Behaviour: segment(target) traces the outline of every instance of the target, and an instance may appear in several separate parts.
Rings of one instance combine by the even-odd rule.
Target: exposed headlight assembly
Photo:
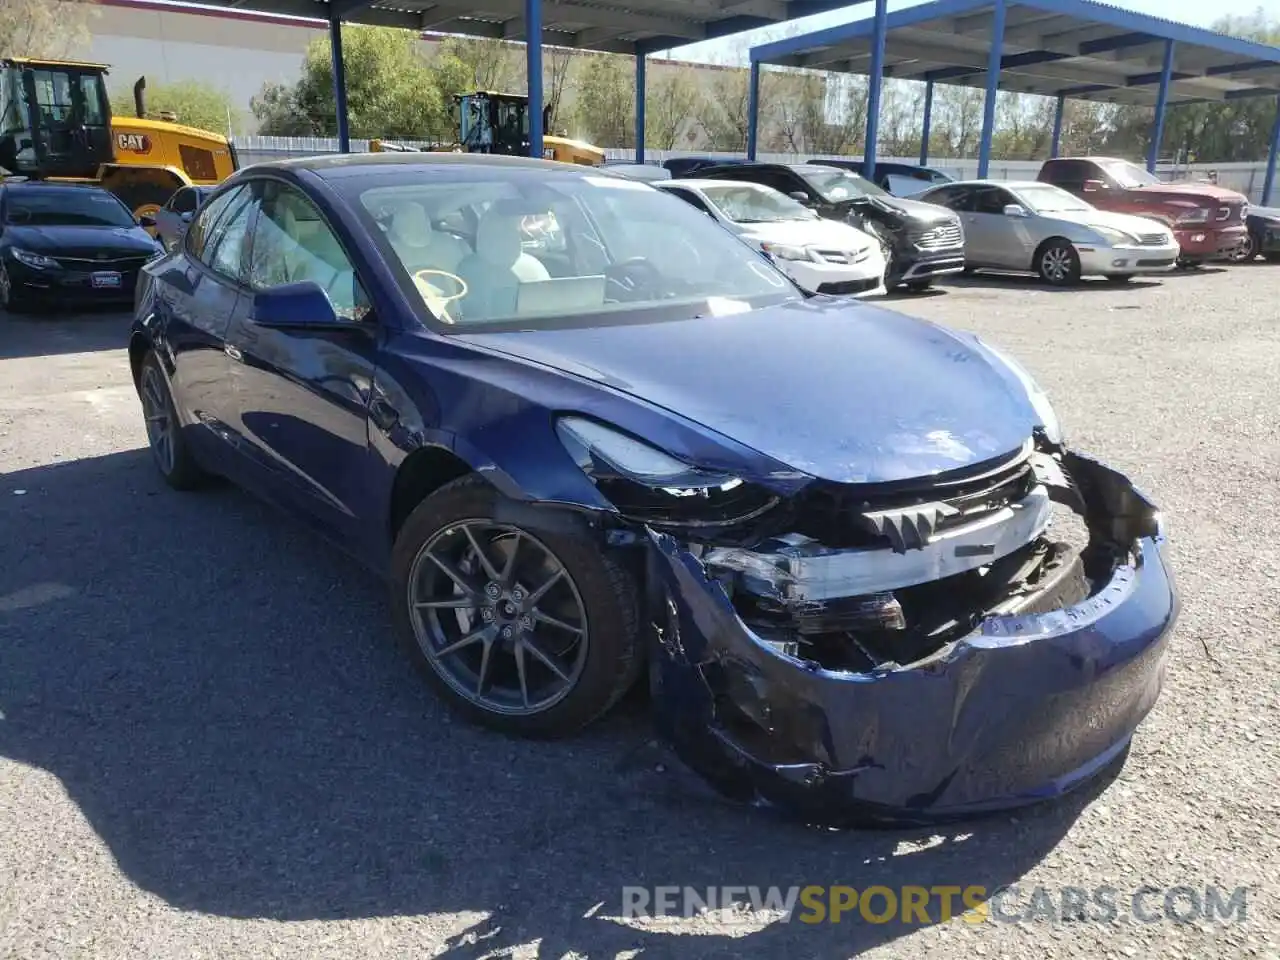
[[[1125,232],[1114,228],[1103,226],[1092,226],[1091,229],[1111,244],[1122,244],[1131,245],[1136,242],[1136,238]]]
[[[608,426],[583,417],[565,416],[555,422],[558,436],[576,462],[623,515],[657,526],[724,526],[750,519],[775,506],[780,497],[726,473],[701,469]]]
[[[10,252],[16,261],[34,269],[59,268],[59,263],[53,258],[19,248],[11,248]]]
[[[985,341],[980,341],[984,348],[1004,363],[1009,370],[1018,378],[1024,389],[1048,441],[1055,445],[1063,445],[1063,435],[1061,425],[1049,397],[1023,365],[1012,357]]]

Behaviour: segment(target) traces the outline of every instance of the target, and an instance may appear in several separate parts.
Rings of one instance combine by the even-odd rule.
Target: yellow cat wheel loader
[[[77,61],[10,57],[0,59],[0,167],[8,174],[27,178],[98,184],[118,196],[137,216],[152,214],[180,187],[193,184],[217,184],[239,167],[233,144],[221,135],[183,125],[171,119],[148,119],[145,107],[145,77],[134,85],[135,117],[113,117],[105,79],[109,70],[107,65]]]
[[[435,149],[474,153],[491,153],[528,156],[530,143],[529,102],[527,96],[479,91],[453,97],[453,120],[459,136],[455,144]],[[563,137],[543,135],[543,158],[555,161],[594,166],[604,164],[605,151],[590,144]],[[379,139],[370,142],[370,152],[400,151],[406,149]],[[543,110],[544,131],[549,128],[550,106]]]

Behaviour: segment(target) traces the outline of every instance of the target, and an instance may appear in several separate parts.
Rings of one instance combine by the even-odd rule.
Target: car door
[[[208,428],[191,432],[194,442],[212,457],[220,469],[236,470],[235,464],[226,462],[239,446],[232,426],[227,377],[228,371],[225,338],[230,319],[242,291],[239,262],[252,199],[242,184],[218,194],[196,217],[178,255],[160,263],[155,270],[152,305],[160,350],[167,358],[172,393],[184,421]]]
[[[253,228],[247,282],[252,292],[311,279],[325,289],[339,317],[350,321],[350,329],[311,330],[268,328],[254,323],[251,297],[234,313],[227,338],[232,355],[235,405],[248,445],[270,473],[271,498],[309,520],[324,533],[352,547],[382,532],[363,507],[370,464],[368,416],[379,344],[377,325],[349,254],[320,210],[301,190],[280,180],[265,178],[254,186],[261,206]]]
[[[962,215],[966,237],[966,259],[977,265],[1006,269],[1024,270],[1031,261],[1033,250],[1024,250],[1028,234],[1026,218],[1005,216],[1004,210],[1007,205],[1016,204],[1016,199],[1004,188],[996,186],[982,186],[974,189],[969,212]]]

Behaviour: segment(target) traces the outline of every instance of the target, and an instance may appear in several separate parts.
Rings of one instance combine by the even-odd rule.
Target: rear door
[[[232,313],[242,295],[239,262],[252,197],[242,184],[217,195],[197,216],[179,254],[162,263],[155,271],[155,296],[153,307],[164,350],[168,356],[173,395],[184,421],[209,428],[192,432],[196,443],[206,445],[221,467],[237,440],[229,418],[229,389],[225,338]]]
[[[351,321],[349,330],[289,330],[259,326],[253,320],[251,296],[234,312],[227,340],[232,351],[237,417],[255,458],[269,471],[270,497],[306,518],[322,532],[352,546],[370,543],[384,531],[369,513],[368,480],[371,467],[368,417],[380,338],[363,285],[340,238],[314,203],[298,188],[272,178],[255,184],[262,208],[255,223],[246,281],[252,292],[310,279],[324,288],[339,317]],[[383,411],[386,430],[394,424],[394,411]]]

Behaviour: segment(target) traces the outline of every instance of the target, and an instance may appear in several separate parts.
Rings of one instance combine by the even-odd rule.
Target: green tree
[[[602,148],[629,148],[635,145],[635,91],[631,58],[610,54],[596,54],[587,57],[579,75],[575,97],[576,129],[593,144]]]
[[[231,98],[227,93],[209,84],[193,80],[184,80],[168,84],[148,85],[146,89],[146,107],[149,116],[154,119],[164,112],[174,113],[178,122],[193,127],[210,131],[238,133],[241,129],[241,112],[233,107]],[[132,116],[136,112],[131,88],[115,89],[111,98],[113,115]]]
[[[250,109],[257,122],[258,130],[261,135],[295,137],[314,136],[317,131],[309,118],[304,115],[298,103],[296,85],[269,83],[264,85],[259,94],[250,99]]]
[[[0,5],[0,56],[66,58],[88,40],[90,20],[98,14],[92,3],[67,0],[1,0]]]
[[[418,35],[412,31],[380,27],[349,25],[343,27],[343,49],[350,130],[352,137],[366,138],[433,139],[451,137],[449,112],[438,81],[438,71],[418,51]],[[269,118],[282,118],[281,107],[293,105],[315,135],[335,135],[337,129],[332,70],[327,37],[321,36],[308,44],[301,77],[289,98],[273,91],[271,100],[261,100]],[[447,67],[453,69],[453,61],[446,61]]]

